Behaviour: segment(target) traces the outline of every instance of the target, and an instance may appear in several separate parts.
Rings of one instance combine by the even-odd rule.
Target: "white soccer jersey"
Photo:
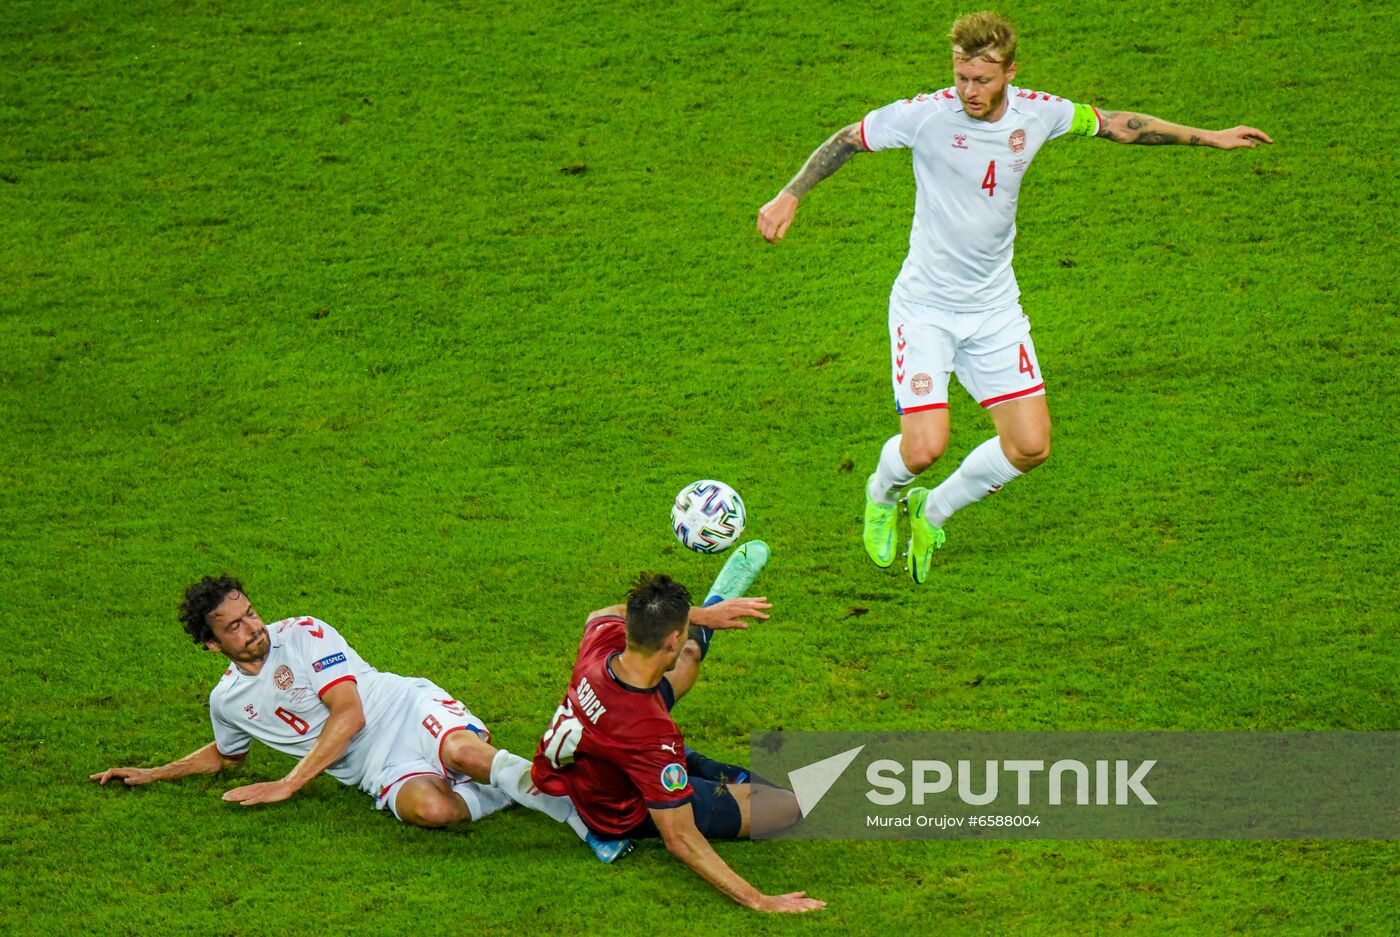
[[[954,89],[949,88],[894,103],[870,112],[861,123],[862,142],[868,151],[901,147],[913,150],[916,197],[909,252],[893,290],[911,302],[957,312],[992,311],[1010,307],[1020,299],[1012,267],[1016,209],[1022,178],[1034,155],[1046,141],[1067,133],[1094,136],[1102,123],[1097,110],[1050,95],[1007,86],[1007,109],[995,123],[967,116]]]
[[[245,754],[254,738],[299,760],[311,752],[331,712],[320,698],[328,688],[347,680],[355,681],[365,717],[365,726],[353,739],[343,755],[326,772],[346,784],[371,788],[402,726],[404,709],[412,704],[425,681],[378,671],[364,662],[335,629],[315,617],[287,618],[267,626],[271,647],[266,661],[258,674],[250,677],[231,664],[210,695],[210,711],[217,749],[226,756]]]

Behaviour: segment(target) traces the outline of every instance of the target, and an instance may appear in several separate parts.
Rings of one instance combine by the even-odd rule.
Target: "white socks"
[[[981,444],[966,457],[956,471],[930,492],[924,511],[926,519],[938,528],[958,510],[983,498],[1023,474],[1005,456],[998,437],[994,436]]]
[[[452,785],[452,791],[466,803],[473,823],[514,803],[505,792],[492,786],[479,784],[474,781],[467,780]]]
[[[490,772],[490,783],[501,790],[513,801],[531,809],[544,813],[559,822],[567,824],[581,839],[586,837],[587,829],[579,818],[569,797],[558,797],[544,794],[534,788],[530,772],[531,764],[523,758],[501,748],[494,756]]]
[[[888,504],[895,502],[901,490],[914,481],[916,474],[909,471],[900,452],[901,435],[894,435],[884,444],[876,471],[868,483],[867,493],[872,500]]]

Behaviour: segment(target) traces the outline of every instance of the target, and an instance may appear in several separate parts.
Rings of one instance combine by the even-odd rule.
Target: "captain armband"
[[[1075,104],[1073,116],[1068,134],[1090,137],[1096,136],[1101,128],[1101,118],[1098,111],[1090,105],[1082,104]]]

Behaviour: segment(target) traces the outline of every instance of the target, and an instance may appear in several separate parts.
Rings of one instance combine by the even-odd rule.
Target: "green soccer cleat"
[[[929,493],[928,489],[916,487],[910,489],[902,500],[909,514],[911,529],[907,562],[907,566],[914,583],[923,584],[928,579],[933,551],[943,548],[946,536],[942,528],[933,526],[923,514]]]
[[[885,504],[871,498],[868,492],[869,484],[868,480],[864,514],[863,542],[866,552],[874,563],[881,568],[889,568],[895,557],[897,535],[897,505],[893,503]]]
[[[767,564],[771,552],[767,544],[759,539],[739,545],[727,560],[709,591],[705,604],[709,605],[716,601],[737,598],[744,595],[754,580]]]

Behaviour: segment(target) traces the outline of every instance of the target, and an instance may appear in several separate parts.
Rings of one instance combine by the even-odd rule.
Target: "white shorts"
[[[1030,331],[1030,323],[1019,304],[997,311],[981,313],[950,312],[911,302],[892,294],[889,307],[892,379],[897,412],[901,415],[948,407],[948,380],[951,372],[982,407],[988,408],[1015,398],[1045,395],[1044,384]]]
[[[443,689],[423,679],[422,687],[404,708],[402,722],[396,731],[380,771],[365,779],[374,783],[361,786],[375,796],[376,809],[389,809],[397,818],[396,800],[403,783],[413,777],[431,775],[443,778],[452,786],[469,781],[466,776],[448,769],[442,761],[442,744],[454,731],[471,730],[488,742],[491,734],[482,721]],[[475,816],[478,807],[468,802]]]

